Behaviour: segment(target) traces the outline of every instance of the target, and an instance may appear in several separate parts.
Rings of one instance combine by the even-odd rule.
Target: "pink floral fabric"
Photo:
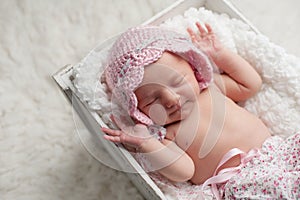
[[[240,173],[233,177],[226,183],[220,189],[225,199],[300,199],[300,134],[295,134],[284,140],[278,136],[274,136],[266,140],[259,154],[259,156],[254,158],[250,161],[241,169]]]
[[[249,161],[241,168],[240,172],[219,188],[219,192],[223,199],[271,199],[300,199],[300,133],[291,136],[286,139],[276,136],[271,137],[266,140],[256,156]],[[169,181],[158,173],[152,172],[149,175],[162,190],[176,199],[189,200],[196,200],[201,199],[200,196],[202,185],[193,185],[189,182],[179,183],[174,183]],[[142,166],[148,173],[147,168],[150,164],[142,154],[136,154],[135,156]],[[204,190],[205,199],[215,199],[209,187]]]

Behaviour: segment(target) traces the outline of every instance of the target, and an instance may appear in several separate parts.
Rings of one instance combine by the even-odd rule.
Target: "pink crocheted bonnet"
[[[109,88],[113,93],[119,104],[127,111],[130,116],[141,123],[148,125],[152,125],[153,121],[146,115],[137,108],[138,103],[134,91],[142,81],[144,73],[144,67],[158,60],[162,55],[165,50],[176,54],[182,57],[189,62],[195,73],[195,76],[199,84],[200,89],[206,88],[212,80],[212,66],[207,56],[199,49],[193,45],[189,38],[172,30],[155,26],[139,26],[128,30],[118,38],[110,50],[108,57],[107,67],[105,73],[106,82]]]

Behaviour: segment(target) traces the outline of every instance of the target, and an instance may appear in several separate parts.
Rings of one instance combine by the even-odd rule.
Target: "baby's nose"
[[[165,102],[165,107],[167,108],[171,108],[175,106],[179,108],[180,106],[180,95],[179,95],[173,91],[169,89],[167,93],[166,91]]]

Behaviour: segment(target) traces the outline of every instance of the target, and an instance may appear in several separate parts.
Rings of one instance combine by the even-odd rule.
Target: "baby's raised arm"
[[[198,28],[200,34],[196,34],[192,29],[188,28],[187,30],[191,37],[193,43],[205,52],[216,65],[220,69],[225,73],[219,74],[215,74],[214,78],[216,84],[221,90],[224,94],[230,98],[235,101],[241,101],[245,100],[249,98],[258,92],[261,86],[262,81],[259,75],[251,65],[247,61],[237,54],[222,46],[209,25],[205,23],[206,31],[201,25],[198,21],[196,24]]]
[[[142,153],[151,164],[151,166],[146,166],[152,171],[157,171],[161,174],[167,178],[172,181],[179,182],[183,182],[191,179],[194,174],[194,164],[191,158],[182,150],[177,146],[175,142],[165,139],[161,142],[155,138],[150,136],[149,132],[146,126],[139,124],[133,127],[127,127],[127,130],[132,130],[127,133],[123,131],[119,130],[114,130],[106,128],[102,128],[102,131],[108,134],[103,137],[110,141],[115,142],[122,143],[138,150],[138,152]]]

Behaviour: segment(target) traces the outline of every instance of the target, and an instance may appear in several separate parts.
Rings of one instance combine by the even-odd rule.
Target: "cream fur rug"
[[[0,196],[0,200],[36,200],[40,199],[47,200],[65,199],[80,200],[113,199],[144,199],[128,179],[126,175],[105,166],[92,158],[86,151],[81,144],[76,133],[71,107],[52,80],[51,75],[67,64],[75,64],[83,57],[100,41],[123,30],[127,27],[139,24],[173,2],[174,0],[163,1],[131,0],[122,1],[116,0],[94,0],[90,1],[80,0],[52,0],[47,1],[27,0],[5,0],[0,2],[0,97]],[[123,8],[130,8],[130,11]]]
[[[106,167],[91,157],[82,146],[77,136],[71,107],[51,79],[51,75],[65,65],[77,63],[83,57],[99,42],[131,26],[139,24],[176,0],[161,1],[157,0],[123,0],[93,0],[89,1],[81,0],[50,0],[46,1],[30,0],[1,0],[0,5],[0,127],[0,200],[7,200],[70,199],[74,200],[119,199],[144,199],[128,179],[126,175]]]

